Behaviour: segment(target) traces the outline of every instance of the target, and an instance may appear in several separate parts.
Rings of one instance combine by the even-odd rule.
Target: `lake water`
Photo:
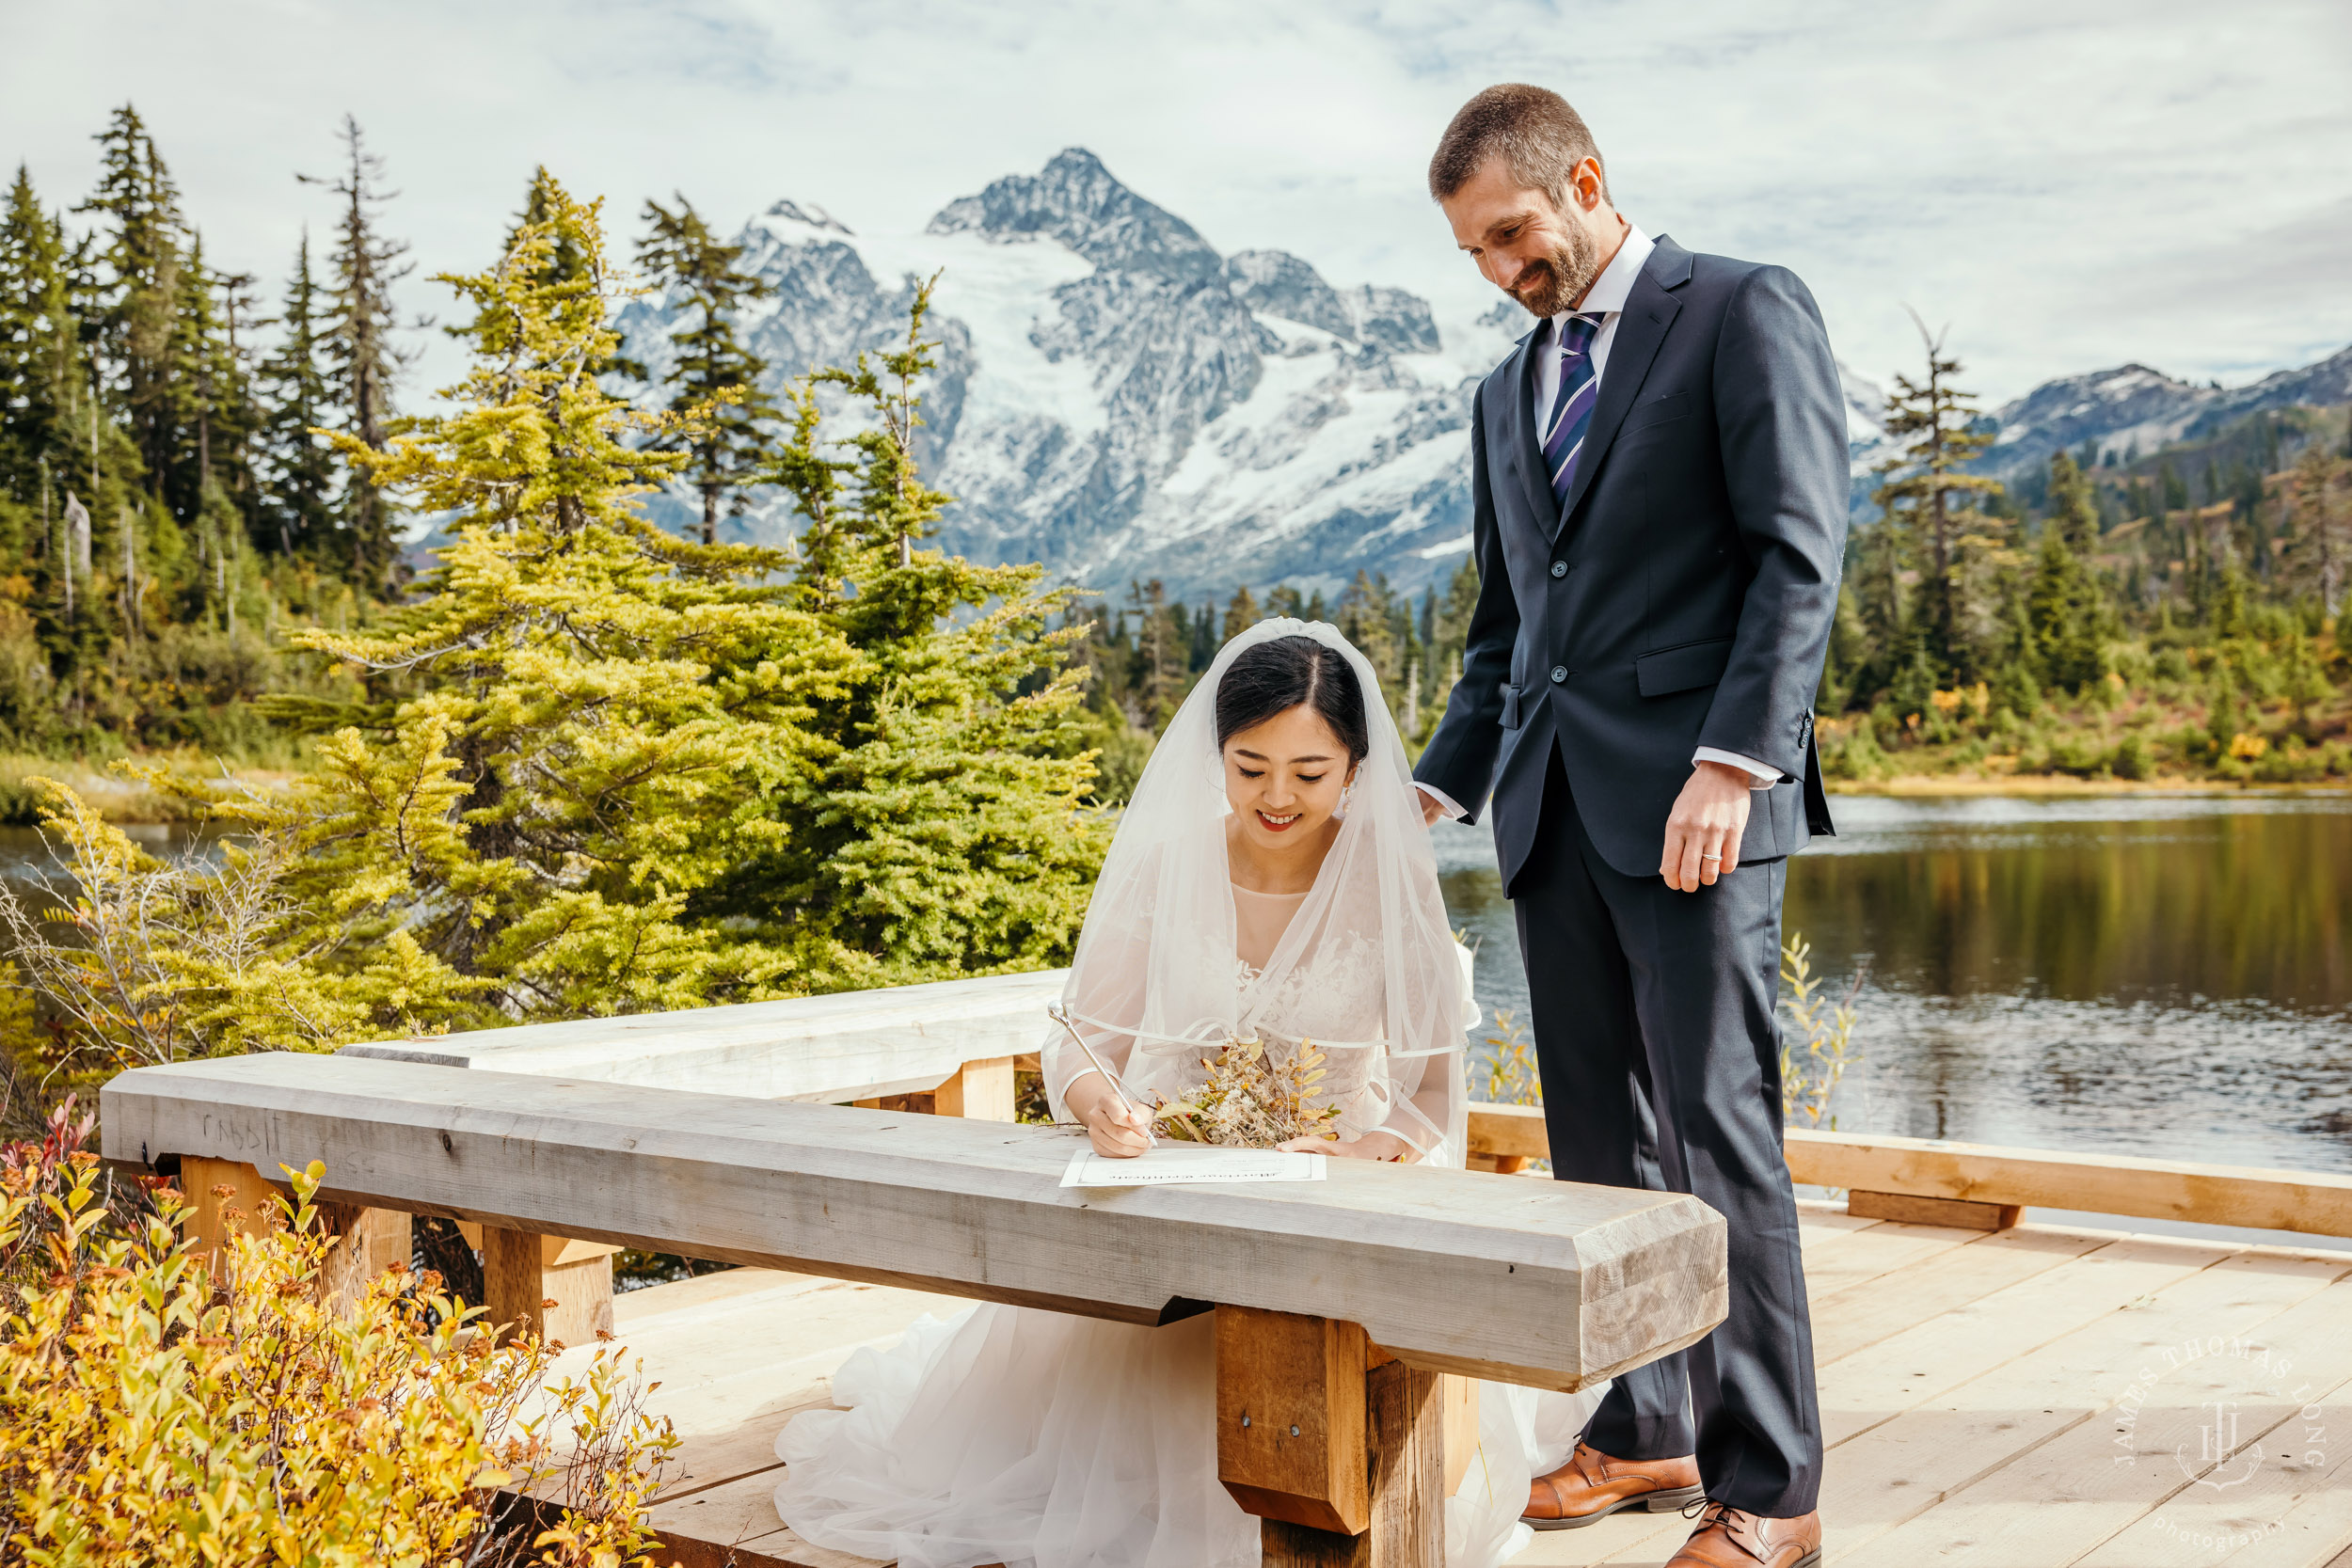
[[[2050,800],[1837,798],[1832,805],[1841,830],[1789,865],[1786,927],[1812,941],[1814,968],[1841,997],[1857,972],[1860,1062],[1833,1109],[1840,1130],[2331,1171],[2352,1171],[2352,798],[2224,796]],[[1445,826],[1437,837],[1448,907],[1480,944],[1476,980],[1482,1004],[1526,1013],[1517,937],[1484,830]]]
[[[2352,1172],[2352,796],[2058,799],[1836,800],[1841,832],[1791,862],[1787,923],[1813,942],[1815,968],[1840,996],[1857,973],[1860,1060],[1834,1109],[1841,1130]],[[1525,979],[1486,830],[1442,824],[1435,835],[1449,910],[1477,945],[1480,1002],[1525,1016]],[[48,879],[37,834],[0,829],[0,875],[25,891]],[[128,830],[158,854],[187,845],[185,829]]]

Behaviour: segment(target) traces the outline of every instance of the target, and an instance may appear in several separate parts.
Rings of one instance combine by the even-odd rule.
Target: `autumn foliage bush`
[[[42,1143],[12,1146],[0,1164],[0,1561],[53,1567],[140,1563],[177,1568],[338,1568],[382,1564],[612,1568],[653,1561],[644,1511],[675,1437],[643,1411],[644,1389],[612,1351],[599,1350],[580,1378],[548,1380],[558,1347],[520,1337],[500,1343],[433,1276],[396,1269],[375,1278],[356,1303],[322,1299],[321,1267],[332,1244],[312,1201],[324,1169],[286,1170],[294,1196],[230,1239],[215,1266],[178,1233],[180,1195],[155,1182],[127,1225],[105,1203],[98,1158],[78,1146],[89,1128],[67,1110],[53,1117]]]

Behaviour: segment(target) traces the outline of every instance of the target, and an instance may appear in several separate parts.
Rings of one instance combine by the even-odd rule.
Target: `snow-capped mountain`
[[[863,234],[810,206],[782,200],[745,228],[743,264],[776,289],[745,325],[777,386],[811,365],[839,362],[902,335],[913,279],[941,272],[930,328],[943,343],[925,405],[928,476],[955,497],[940,543],[978,560],[1045,560],[1060,578],[1106,588],[1154,576],[1186,594],[1283,580],[1329,590],[1369,567],[1408,590],[1450,572],[1467,551],[1469,388],[1523,328],[1508,308],[1441,327],[1427,302],[1401,289],[1334,286],[1300,257],[1265,249],[1222,256],[1189,225],[1120,184],[1091,153],[1071,149],[1033,176],[1010,176],[941,209],[920,234]],[[668,309],[642,300],[621,314],[628,352],[659,374],[670,357]],[[791,519],[773,502],[735,524],[749,538],[781,538]],[[682,525],[689,510],[682,491],[653,509]]]
[[[744,334],[777,389],[799,372],[900,340],[914,279],[940,273],[929,330],[942,344],[925,401],[926,474],[954,497],[939,543],[978,560],[1042,560],[1059,578],[1114,591],[1130,578],[1158,578],[1185,597],[1283,581],[1330,591],[1369,568],[1408,592],[1451,574],[1470,546],[1469,420],[1470,391],[1529,322],[1502,299],[1474,317],[1441,321],[1427,301],[1399,288],[1333,285],[1304,259],[1276,249],[1220,254],[1190,225],[1120,184],[1090,152],[1072,148],[1033,175],[1012,175],[946,205],[916,234],[861,232],[810,205],[780,200],[742,230],[743,263],[776,291],[748,313]],[[2006,471],[2091,437],[2149,447],[2226,409],[2352,397],[2352,349],[2332,360],[2234,392],[2187,387],[2138,367],[2052,383],[2001,410],[2002,444],[1990,458]],[[1841,366],[1857,498],[1885,451],[1883,389]],[[660,375],[671,360],[669,307],[641,299],[620,315],[628,353]],[[739,536],[780,542],[793,521],[772,498],[729,526]],[[683,528],[699,512],[682,487],[649,507],[661,521]]]
[[[2352,400],[2352,347],[2310,366],[2277,372],[2257,383],[2235,388],[2191,385],[2138,364],[2049,381],[1994,412],[2000,433],[1981,466],[2005,478],[2046,463],[2054,452],[2093,443],[2099,454],[2152,451],[2168,442],[2201,436],[2250,412],[2299,404],[2333,404]]]

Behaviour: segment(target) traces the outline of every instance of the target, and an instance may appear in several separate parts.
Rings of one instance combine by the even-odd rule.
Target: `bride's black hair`
[[[1369,753],[1370,736],[1362,691],[1352,669],[1338,651],[1312,638],[1296,634],[1269,639],[1242,651],[1226,670],[1216,693],[1214,712],[1217,744],[1221,750],[1232,736],[1293,708],[1310,705],[1349,752],[1351,764],[1360,763]]]

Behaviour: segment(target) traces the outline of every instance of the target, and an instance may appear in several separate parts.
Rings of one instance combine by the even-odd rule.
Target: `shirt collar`
[[[1617,251],[1579,307],[1553,317],[1553,337],[1556,341],[1567,315],[1603,316],[1623,311],[1634,285],[1657,244],[1635,225],[1630,225]]]

